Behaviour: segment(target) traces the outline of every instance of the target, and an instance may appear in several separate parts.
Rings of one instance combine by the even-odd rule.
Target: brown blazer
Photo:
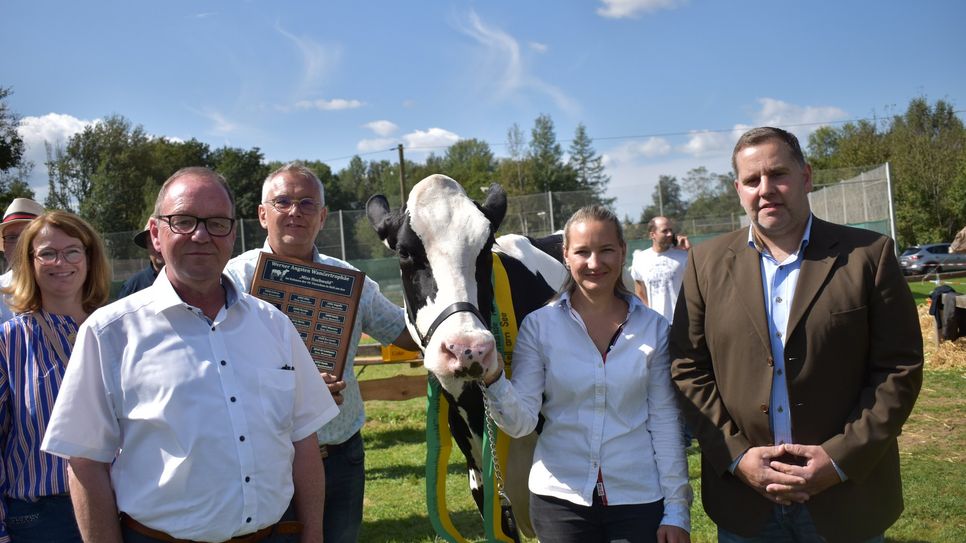
[[[913,407],[922,382],[922,341],[915,304],[896,260],[892,240],[869,231],[837,225],[813,218],[810,241],[805,250],[789,319],[785,353],[793,436],[798,444],[821,445],[849,479],[811,498],[806,505],[820,533],[830,541],[852,541],[881,533],[897,519],[903,508],[896,437]],[[771,356],[758,251],[748,246],[747,228],[695,246],[689,259],[671,333],[672,378],[679,391],[684,415],[702,450],[702,502],[711,519],[726,530],[749,537],[760,530],[774,506],[727,471],[732,461],[752,446],[773,445],[768,413],[773,364]]]

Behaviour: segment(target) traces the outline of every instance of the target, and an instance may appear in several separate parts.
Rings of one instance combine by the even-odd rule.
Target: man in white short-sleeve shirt
[[[265,542],[288,542],[298,523],[280,522],[292,502],[302,524],[301,543],[322,541],[321,525],[324,497],[324,474],[316,447],[315,432],[339,412],[293,324],[277,309],[236,289],[221,273],[230,255],[235,236],[233,197],[223,177],[205,168],[187,168],[172,175],[161,188],[150,227],[151,240],[167,262],[154,285],[95,312],[82,325],[41,449],[70,460],[70,492],[84,541],[224,541],[243,536]]]
[[[362,522],[365,478],[363,440],[360,432],[365,422],[364,405],[353,368],[353,360],[363,331],[384,344],[392,343],[409,350],[419,350],[406,329],[404,311],[381,294],[377,283],[366,276],[359,303],[356,320],[350,336],[346,364],[342,381],[327,372],[322,375],[341,410],[338,416],[317,433],[326,472],[326,494],[334,497],[325,503],[323,532],[326,543],[356,543]],[[277,254],[307,263],[317,263],[355,270],[345,261],[319,253],[315,245],[316,238],[325,222],[326,214],[323,185],[313,171],[296,162],[284,166],[269,174],[263,184],[262,201],[258,208],[259,221],[268,234],[264,247],[245,252],[229,262],[224,272],[240,290],[247,291],[251,288],[259,255],[264,252]]]
[[[676,236],[671,221],[667,217],[657,216],[648,223],[649,235],[653,246],[643,251],[634,251],[630,272],[635,282],[635,291],[644,303],[662,315],[670,323],[673,319],[674,309],[683,279],[683,275],[688,257],[687,249],[689,245],[685,236]]]

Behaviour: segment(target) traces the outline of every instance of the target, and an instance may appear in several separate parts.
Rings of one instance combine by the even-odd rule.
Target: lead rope
[[[504,490],[504,482],[496,447],[496,433],[494,429],[495,424],[492,418],[490,406],[490,401],[485,383],[480,378],[477,382],[481,390],[484,402],[484,423],[493,466],[494,475],[497,483],[497,490],[501,505],[505,507],[511,504]]]

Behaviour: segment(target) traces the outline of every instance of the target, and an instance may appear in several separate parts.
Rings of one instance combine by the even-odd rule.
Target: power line
[[[644,139],[663,137],[673,137],[712,133],[727,133],[734,132],[736,128],[721,128],[719,129],[693,129],[685,131],[663,132],[644,134],[613,136],[604,136],[591,138],[594,142],[601,141]],[[877,121],[886,119],[888,117],[865,117],[841,120],[785,124],[778,126],[785,129],[802,127],[832,125],[838,125],[868,121]],[[363,156],[397,151],[398,145],[386,149],[322,160],[324,162],[349,159],[355,156]],[[405,148],[411,151],[441,150],[448,149],[450,145],[427,146],[414,146]],[[507,142],[494,143],[490,142],[483,142],[491,147],[508,145]],[[558,143],[571,143],[573,139],[558,140]],[[966,110],[953,110],[953,113],[958,115],[966,112]]]

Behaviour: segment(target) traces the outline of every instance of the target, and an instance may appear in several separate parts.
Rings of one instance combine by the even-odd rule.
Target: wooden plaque
[[[341,380],[351,340],[351,335],[363,286],[365,274],[359,271],[315,263],[307,264],[294,259],[264,252],[259,256],[250,293],[259,298],[272,304],[288,316],[297,329],[319,370],[331,373]]]

